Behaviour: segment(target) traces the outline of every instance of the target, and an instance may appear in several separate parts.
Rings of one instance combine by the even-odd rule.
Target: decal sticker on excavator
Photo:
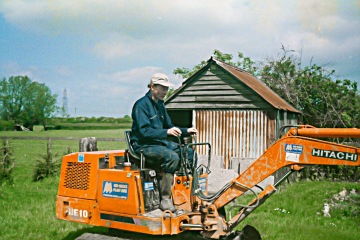
[[[355,153],[344,152],[338,151],[327,150],[319,149],[314,148],[313,150],[312,148],[312,156],[317,157],[331,158],[334,159],[350,161],[354,161],[354,162],[358,160],[358,155]]]
[[[207,179],[206,177],[202,177],[204,178],[199,178],[199,183],[201,190],[201,191],[205,192],[206,191]]]
[[[68,214],[69,216],[76,217],[86,218],[90,215],[89,214],[87,210],[83,210],[75,208],[70,208],[69,206]]]
[[[145,182],[144,185],[144,189],[145,191],[154,190],[154,186],[153,182]]]
[[[301,155],[303,151],[303,147],[302,145],[290,144],[285,144],[285,150],[286,154],[285,159],[287,161],[299,162],[300,155]]]
[[[128,183],[116,182],[104,181],[103,184],[102,190],[102,194],[104,197],[117,198],[127,200],[128,196]]]
[[[78,154],[78,162],[84,162],[84,154]]]

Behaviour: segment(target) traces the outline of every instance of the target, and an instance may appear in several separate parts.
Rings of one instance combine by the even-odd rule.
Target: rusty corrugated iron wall
[[[212,149],[212,155],[223,156],[225,165],[226,169],[229,165],[231,157],[242,158],[240,159],[254,158],[258,158],[268,147],[275,136],[275,120],[269,118],[266,112],[262,111],[244,110],[195,110],[195,116],[194,121],[199,132],[198,137],[198,142],[207,142],[211,143]],[[207,154],[206,147],[198,147],[197,152],[204,155]]]

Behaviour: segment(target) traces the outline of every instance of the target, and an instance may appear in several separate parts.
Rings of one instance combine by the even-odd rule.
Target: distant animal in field
[[[87,152],[96,151],[98,150],[97,146],[97,142],[96,137],[88,137],[80,139],[79,144],[79,151],[82,152]]]

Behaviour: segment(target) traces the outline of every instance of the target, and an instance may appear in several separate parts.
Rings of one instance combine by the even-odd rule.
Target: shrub
[[[47,152],[38,159],[35,164],[33,176],[33,181],[39,181],[45,178],[47,178],[55,175],[59,172],[60,166],[60,162],[57,158],[56,159],[57,155],[53,155],[52,150],[52,143],[50,137],[47,144]]]
[[[11,175],[13,169],[15,165],[15,162],[13,156],[13,151],[8,139],[4,139],[2,142],[2,146],[0,149],[0,168],[1,166],[0,173],[0,186],[5,183],[7,182],[11,184],[13,183],[13,180]]]
[[[301,179],[320,181],[327,179],[331,180],[332,181],[353,181],[355,182],[360,180],[360,167],[344,166],[337,166],[315,165],[311,165],[306,167],[298,174],[298,178]]]
[[[0,120],[0,130],[4,131],[7,130],[12,130],[14,129],[15,123],[12,121],[8,121],[1,119]]]

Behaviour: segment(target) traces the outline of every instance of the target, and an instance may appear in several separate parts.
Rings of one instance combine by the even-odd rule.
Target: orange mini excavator
[[[127,150],[120,150],[72,153],[63,157],[59,187],[56,202],[56,215],[58,219],[153,235],[175,235],[187,231],[198,231],[204,238],[219,239],[254,239],[258,234],[255,229],[252,237],[246,238],[244,231],[236,232],[235,227],[276,191],[276,187],[294,171],[298,171],[307,165],[335,165],[360,166],[359,158],[360,148],[322,140],[320,138],[360,138],[360,129],[346,128],[317,128],[306,125],[289,127],[289,131],[273,144],[251,165],[233,180],[228,183],[212,196],[208,195],[207,183],[209,175],[210,155],[211,147],[209,143],[196,143],[182,144],[186,148],[195,148],[199,145],[206,145],[209,150],[208,165],[197,166],[195,162],[191,167],[187,161],[187,156],[183,156],[180,170],[176,173],[172,190],[172,200],[177,209],[175,213],[158,210],[160,200],[158,187],[157,172],[144,167],[146,160],[143,156],[137,156],[133,151],[129,143]],[[225,206],[239,197],[265,179],[283,167],[290,167],[285,176],[273,185],[269,185],[250,202],[246,206],[242,206],[236,214],[229,217],[225,210]],[[128,142],[130,133],[125,133]]]

